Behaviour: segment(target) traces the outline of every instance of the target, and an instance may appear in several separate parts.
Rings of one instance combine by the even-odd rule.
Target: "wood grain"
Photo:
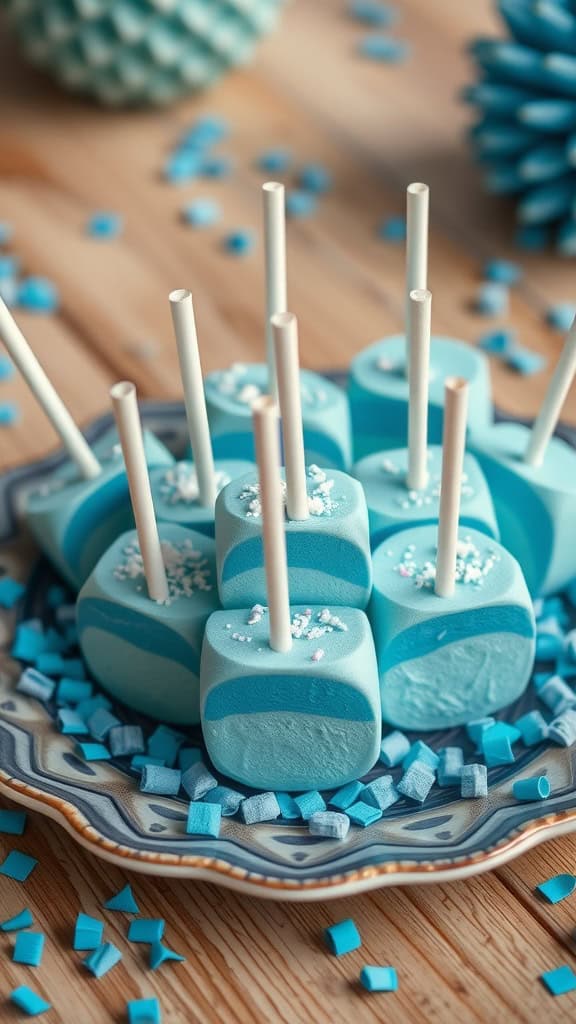
[[[483,261],[490,256],[512,256],[510,207],[484,196],[461,135],[468,116],[456,94],[471,72],[463,49],[467,38],[495,27],[490,5],[405,0],[396,32],[410,43],[414,55],[404,66],[388,67],[358,60],[354,50],[362,31],[344,16],[341,0],[296,0],[286,9],[281,32],[263,44],[251,69],[230,76],[205,97],[185,101],[167,112],[110,113],[64,95],[20,62],[9,39],[0,36],[0,218],[14,222],[16,250],[26,270],[54,278],[62,292],[62,310],[54,317],[21,317],[22,325],[80,424],[107,408],[107,387],[116,377],[131,376],[143,395],[178,397],[180,391],[166,296],[173,287],[193,287],[206,369],[260,356],[264,344],[261,248],[244,260],[232,260],[221,251],[222,229],[243,226],[259,231],[260,203],[255,157],[264,147],[289,143],[300,161],[326,161],[336,183],[311,221],[289,224],[289,303],[299,316],[304,364],[313,367],[343,366],[369,341],[402,327],[403,248],[377,241],[374,230],[381,217],[403,211],[405,185],[412,179],[426,180],[432,187],[431,278],[434,330],[473,342],[495,322],[482,320],[470,309]],[[71,927],[78,909],[100,916],[102,904],[128,877],[77,848],[63,830],[32,814],[27,833],[16,845],[40,858],[40,866],[24,887],[4,879],[0,888],[1,919],[29,904],[48,941],[43,966],[37,971],[10,963],[11,938],[1,935],[0,1021],[21,1019],[1,998],[14,985],[28,982],[55,1004],[47,1020],[75,1024],[102,1024],[125,1020],[126,999],[158,994],[167,1023],[364,1024],[391,1019],[396,1024],[469,1024],[574,1020],[576,996],[552,1000],[537,979],[541,972],[575,960],[571,932],[576,918],[573,900],[551,908],[535,896],[533,887],[545,877],[576,868],[576,838],[566,837],[534,850],[497,872],[453,885],[386,890],[357,898],[311,905],[278,905],[241,897],[211,886],[132,877],[142,913],[167,919],[166,941],[188,959],[152,974],[146,970],[145,951],[126,943],[127,919],[107,912],[107,936],[123,950],[123,962],[102,982],[89,978],[71,947]],[[204,110],[228,116],[235,132],[226,149],[237,163],[231,180],[172,188],[160,180],[162,162],[181,129]],[[572,265],[548,254],[522,255],[525,278],[513,295],[510,318],[523,343],[554,358],[562,342],[542,321],[548,303],[574,298]],[[18,379],[2,385],[2,398],[19,400],[23,416],[16,428],[0,431],[0,467],[12,465],[53,449],[57,440]],[[548,373],[526,380],[494,364],[495,400],[511,412],[530,415],[538,408]],[[179,221],[183,202],[206,193],[222,201],[224,226],[204,233],[187,231]],[[324,926],[353,915],[363,936],[362,949],[340,960],[330,957],[321,943]],[[117,209],[126,217],[126,233],[115,243],[99,245],[85,236],[84,223],[95,208]],[[357,984],[364,963],[392,963],[399,969],[400,987],[396,995],[370,997]],[[576,423],[576,394],[570,395],[565,416]],[[151,340],[159,353],[152,358],[137,357]],[[0,854],[14,844],[0,836]]]

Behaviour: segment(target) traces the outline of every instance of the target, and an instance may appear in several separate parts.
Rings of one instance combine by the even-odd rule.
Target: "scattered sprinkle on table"
[[[505,285],[495,282],[485,282],[480,285],[477,291],[474,303],[474,308],[477,313],[484,316],[498,316],[505,315],[508,311],[508,290]]]
[[[44,934],[40,932],[23,931],[19,931],[17,935],[13,951],[13,962],[37,967],[41,964],[45,940]]]
[[[554,996],[562,995],[576,990],[576,976],[568,965],[564,965],[556,969],[545,973],[540,976],[541,980],[550,993]]]
[[[191,765],[182,775],[182,787],[192,801],[197,801],[201,800],[212,790],[216,788],[218,784],[217,780],[202,761],[197,761]]]
[[[380,809],[370,805],[360,800],[351,805],[347,810],[347,815],[354,824],[360,827],[365,828],[373,824],[382,817],[382,812]]]
[[[90,216],[87,226],[87,231],[91,238],[101,240],[111,240],[120,236],[123,229],[123,218],[117,213],[105,211],[97,211]]]
[[[81,742],[77,744],[77,749],[80,755],[87,761],[109,760],[111,756],[110,752],[107,747],[100,743],[85,743]]]
[[[330,190],[332,186],[332,176],[329,170],[321,164],[317,163],[310,163],[302,166],[297,175],[297,181],[300,188],[306,192],[318,195],[324,194]]]
[[[362,940],[355,922],[351,919],[346,919],[326,928],[324,932],[325,941],[329,949],[334,955],[339,956],[344,955],[358,948],[362,945]]]
[[[0,426],[11,426],[18,422],[20,418],[20,407],[17,402],[8,401],[0,402]]]
[[[394,967],[388,966],[367,966],[362,967],[360,975],[360,983],[368,992],[395,992],[398,988],[398,982],[397,973]]]
[[[228,253],[232,255],[239,256],[247,255],[254,247],[254,237],[252,232],[246,229],[236,229],[226,234],[223,240],[223,246]]]
[[[182,212],[183,220],[192,227],[198,228],[209,227],[217,223],[221,218],[221,210],[219,205],[216,201],[206,198],[198,198],[189,203],[184,207]]]
[[[514,286],[520,281],[523,275],[522,267],[517,263],[508,260],[500,259],[493,259],[484,264],[483,275],[486,281],[497,282],[509,286]]]
[[[553,304],[546,311],[546,321],[552,328],[563,334],[567,332],[571,326],[576,314],[576,304],[568,302]]]
[[[276,796],[273,792],[260,793],[243,800],[241,807],[241,812],[243,820],[246,824],[254,824],[274,820],[280,816],[280,808]]]
[[[294,798],[295,802],[299,809],[300,815],[304,821],[308,821],[312,815],[318,812],[326,811],[326,805],[324,799],[318,791],[310,791],[298,795]]]
[[[20,1009],[29,1016],[34,1016],[39,1015],[51,1009],[51,1005],[38,994],[28,987],[23,985],[13,990],[10,995],[10,1000]]]
[[[15,835],[22,835],[26,829],[27,816],[26,812],[13,810],[0,810],[0,833]]]
[[[11,609],[24,594],[25,588],[22,584],[13,579],[9,575],[0,576],[0,607]]]
[[[384,241],[399,243],[404,242],[406,238],[406,221],[404,217],[398,216],[390,216],[381,221],[377,228],[377,236]]]
[[[97,978],[101,978],[117,964],[122,959],[122,955],[119,949],[111,943],[104,943],[92,951],[83,961],[84,966]]]
[[[536,887],[537,891],[551,904],[557,903],[572,895],[576,888],[576,876],[569,874],[561,874],[552,877]]]
[[[287,171],[290,167],[292,163],[292,155],[289,149],[285,148],[272,148],[261,153],[257,160],[257,167],[267,174],[282,173]]]
[[[409,54],[409,47],[405,42],[383,34],[371,34],[361,39],[358,45],[358,52],[363,57],[372,60],[385,63],[400,63],[406,60]]]
[[[6,355],[0,354],[0,381],[4,381],[12,379],[15,375],[15,371],[13,363]]]
[[[134,914],[139,914],[140,911],[131,887],[128,883],[116,894],[104,903],[104,907],[108,910]]]
[[[28,908],[24,908],[22,911],[1,923],[0,924],[0,931],[5,932],[11,932],[30,927],[33,923],[33,916],[31,912]]]
[[[151,943],[149,963],[151,969],[156,971],[164,962],[181,962],[185,961],[185,957],[164,945],[159,941],[155,941]]]
[[[163,935],[165,927],[165,922],[163,919],[139,918],[130,923],[128,934],[128,940],[137,943],[146,943],[159,942]]]
[[[84,913],[78,913],[75,925],[73,941],[73,949],[77,951],[81,951],[98,949],[102,943],[104,928],[103,922]]]
[[[411,749],[411,744],[407,737],[400,731],[395,730],[383,739],[381,743],[380,760],[388,767],[395,767],[405,760]]]
[[[17,294],[17,304],[27,311],[37,313],[52,313],[58,310],[59,304],[59,294],[54,284],[46,278],[34,276],[30,276],[23,279],[19,284]]]
[[[339,789],[329,800],[329,805],[339,810],[344,811],[353,804],[354,804],[364,789],[364,784],[356,780],[349,783]]]
[[[348,10],[350,17],[362,23],[376,27],[382,27],[390,24],[397,18],[397,12],[395,8],[378,0],[351,0],[348,6]]]
[[[518,347],[507,356],[506,362],[509,367],[523,376],[532,376],[542,371],[547,366],[547,358],[541,354],[528,349]]]
[[[318,204],[316,195],[311,192],[300,190],[290,190],[286,195],[285,203],[286,215],[288,219],[305,219],[311,216],[316,212]]]
[[[129,1024],[161,1024],[161,1010],[159,1002],[156,997],[152,997],[130,1001],[127,1003],[128,1019]]]
[[[25,882],[39,862],[36,859],[26,854],[16,850],[12,850],[7,855],[5,859],[0,866],[0,874],[20,882]]]

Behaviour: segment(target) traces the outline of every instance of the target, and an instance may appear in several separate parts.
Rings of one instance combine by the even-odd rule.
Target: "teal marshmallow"
[[[410,747],[408,752],[402,761],[402,768],[406,770],[417,761],[427,765],[432,771],[436,771],[438,767],[440,759],[438,754],[431,749],[427,744],[420,740],[416,740]]]
[[[22,835],[25,831],[27,820],[27,815],[25,811],[15,810],[0,810],[0,833],[14,835]]]
[[[147,754],[135,754],[132,758],[129,766],[139,772],[140,772],[144,765],[148,764],[160,766],[164,766],[165,762],[159,758],[154,758]]]
[[[560,874],[551,878],[536,886],[537,891],[550,903],[553,904],[560,902],[571,895],[576,889],[576,876],[569,874]]]
[[[308,820],[309,831],[311,835],[320,836],[341,841],[345,839],[349,831],[350,825],[350,819],[346,814],[338,812],[328,811],[319,811],[313,813]]]
[[[104,904],[105,909],[113,911],[117,911],[126,913],[139,914],[140,910],[133,894],[131,885],[127,884],[115,895],[107,900]]]
[[[252,824],[274,820],[280,816],[280,808],[276,796],[273,792],[264,792],[266,793],[257,794],[246,799],[242,803],[240,809],[245,824]]]
[[[280,809],[282,820],[296,820],[300,819],[300,810],[294,799],[289,793],[277,792],[275,794]]]
[[[77,713],[86,721],[98,708],[103,708],[110,709],[112,706],[111,701],[102,694],[100,693],[81,701],[77,704],[76,709]]]
[[[165,162],[163,171],[165,179],[172,184],[180,184],[188,182],[199,175],[201,167],[201,158],[198,152],[191,149],[178,150],[170,155]]]
[[[487,768],[485,764],[467,764],[462,767],[460,777],[461,793],[462,799],[474,799],[486,797],[488,793]]]
[[[15,989],[10,994],[10,1001],[25,1013],[30,1016],[37,1016],[51,1009],[51,1005],[39,995],[27,986],[23,985]]]
[[[100,743],[78,742],[76,746],[79,753],[86,761],[91,762],[89,761],[109,760],[111,756],[110,752],[106,746]]]
[[[151,970],[157,970],[163,963],[171,961],[176,962],[181,962],[185,961],[185,957],[177,953],[171,949],[165,946],[160,941],[156,941],[151,944],[150,951],[149,965]]]
[[[59,708],[57,714],[58,727],[61,733],[65,735],[76,735],[83,736],[88,734],[88,728],[85,722],[79,714],[73,708]]]
[[[201,803],[197,802],[191,802],[189,806],[186,828],[188,834],[208,836],[215,838],[219,837],[221,824],[221,808],[220,804]]]
[[[576,976],[570,966],[564,965],[554,970],[543,973],[540,977],[545,986],[553,996],[562,995],[576,990]]]
[[[192,801],[202,800],[210,791],[216,788],[218,784],[217,780],[208,769],[202,761],[199,761],[189,767],[182,775],[182,787]]]
[[[559,745],[567,747],[571,747],[576,741],[576,711],[572,708],[568,708],[556,717],[549,723],[548,732],[548,738]]]
[[[397,791],[403,796],[423,804],[434,784],[435,778],[434,770],[427,763],[417,760],[410,764],[397,784]]]
[[[47,652],[43,651],[36,657],[36,668],[42,673],[49,676],[60,676],[64,675],[63,660],[61,654],[54,652]]]
[[[493,729],[489,729],[482,737],[482,751],[487,767],[494,767],[513,763],[515,758],[509,737],[500,734],[492,737],[488,735]]]
[[[363,988],[370,992],[392,992],[398,990],[398,980],[397,973],[394,967],[390,966],[367,966],[362,967],[360,975],[360,982]]]
[[[386,775],[376,778],[365,786],[362,792],[361,801],[384,811],[397,802],[400,798],[395,786],[391,775]]]
[[[162,1024],[161,1010],[159,1001],[155,996],[142,999],[132,1000],[127,1003],[128,1020],[128,1024]]]
[[[79,704],[90,699],[93,693],[93,687],[91,683],[87,681],[63,677],[58,682],[56,694],[56,699],[59,704]]]
[[[17,625],[11,650],[11,656],[16,659],[28,662],[35,662],[39,654],[44,652],[45,648],[45,638],[41,622],[37,620],[22,621]]]
[[[521,739],[520,730],[513,724],[503,721],[497,721],[482,733],[482,738],[483,742],[487,739],[493,740],[500,737],[505,737],[509,739],[512,746]]]
[[[363,944],[357,927],[355,923],[352,919],[347,919],[328,927],[324,931],[324,937],[329,949],[334,955],[339,956],[344,955],[358,948]]]
[[[83,961],[84,966],[97,978],[100,978],[110,971],[123,957],[120,951],[113,943],[104,943],[92,951],[88,955]]]
[[[8,877],[19,882],[25,882],[37,865],[38,861],[34,858],[26,854],[16,850],[11,850],[0,865],[0,875]]]
[[[52,627],[49,627],[44,636],[44,650],[55,653],[63,653],[67,650],[69,646],[64,636],[63,636]]]
[[[411,748],[410,740],[399,730],[395,730],[390,733],[382,740],[381,745],[380,760],[388,767],[395,767],[400,764],[409,753]]]
[[[142,728],[137,725],[127,725],[115,725],[108,734],[108,743],[113,757],[125,757],[142,754],[145,749],[145,745]]]
[[[513,353],[517,350],[517,334],[513,329],[502,329],[486,333],[478,339],[478,347],[489,353],[506,357],[511,357]]]
[[[128,934],[128,940],[135,943],[148,943],[159,942],[163,935],[165,928],[165,921],[162,919],[138,918],[130,923]]]
[[[536,649],[535,656],[537,661],[551,661],[555,659],[562,653],[563,647],[563,637],[546,631],[537,631],[536,638]]]
[[[326,804],[321,794],[317,791],[311,791],[306,793],[300,794],[293,799],[300,810],[300,814],[304,821],[308,821],[311,816],[316,813],[326,811]]]
[[[102,943],[104,928],[103,922],[79,911],[75,924],[73,940],[73,949],[76,951],[94,950],[100,947]]]
[[[243,794],[229,787],[223,786],[218,786],[208,792],[207,798],[208,802],[220,804],[222,816],[234,816],[239,809],[240,805],[245,798]]]
[[[487,718],[478,719],[466,725],[466,731],[472,743],[473,743],[477,750],[481,750],[481,742],[482,736],[487,729],[495,724],[496,720],[492,717],[485,717]]]
[[[173,767],[177,760],[179,751],[186,739],[185,735],[165,725],[161,724],[154,731],[148,739],[147,752],[153,756],[163,759],[167,767]]]
[[[441,750],[439,755],[440,759],[438,768],[437,781],[440,787],[448,787],[460,785],[461,772],[464,765],[464,756],[462,748],[458,747],[446,747]]]
[[[182,782],[182,774],[179,769],[156,766],[148,763],[143,766],[141,775],[140,788],[141,792],[167,796],[177,796]]]
[[[347,809],[347,815],[354,824],[360,827],[365,828],[373,824],[382,817],[382,812],[378,807],[372,806],[360,800],[356,802]]]
[[[535,710],[525,714],[514,723],[516,727],[520,730],[523,743],[527,746],[533,746],[545,740],[548,734],[548,725],[540,711]]]
[[[187,204],[183,209],[183,218],[186,223],[196,228],[210,227],[217,223],[221,218],[221,208],[215,200],[198,198]]]
[[[547,799],[550,795],[551,790],[550,783],[546,776],[543,775],[535,777],[514,781],[513,786],[513,794],[514,798],[520,801],[527,802]]]
[[[356,802],[358,798],[364,789],[364,784],[356,780],[347,784],[336,792],[328,801],[329,805],[341,811],[345,811],[349,807]]]
[[[554,675],[549,677],[542,685],[538,687],[538,699],[542,701],[555,715],[561,713],[567,708],[576,706],[576,694],[568,684],[558,675]]]
[[[546,366],[548,361],[546,357],[539,353],[528,349],[518,347],[511,353],[507,356],[506,361],[507,366],[523,376],[532,376],[542,371]]]
[[[24,586],[7,575],[0,577],[0,607],[11,609],[18,602],[25,592]]]
[[[43,933],[26,931],[19,931],[17,935],[13,951],[13,962],[24,964],[30,966],[40,966],[42,958],[45,941],[45,937]]]
[[[69,598],[68,593],[64,586],[57,584],[51,584],[46,594],[46,599],[48,607],[55,610],[56,615],[56,619],[58,622],[58,613],[60,606],[65,606]],[[72,606],[75,614],[75,607],[73,604]]]
[[[35,669],[28,667],[21,675],[16,686],[18,692],[45,702],[49,701],[53,695],[55,687],[54,681],[50,679],[42,673]]]
[[[33,916],[31,912],[27,907],[17,914],[0,923],[0,931],[7,933],[8,932],[18,931],[30,927],[33,923]]]

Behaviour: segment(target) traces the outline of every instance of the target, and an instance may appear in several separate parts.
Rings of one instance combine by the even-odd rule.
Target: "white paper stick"
[[[528,445],[523,459],[527,464],[537,467],[541,465],[544,459],[548,443],[556,427],[564,402],[574,378],[576,371],[576,317],[569,331],[542,405],[531,432]]]
[[[463,461],[465,449],[468,397],[468,381],[461,378],[448,378],[445,383],[442,467],[435,591],[441,597],[452,597],[454,592]]]
[[[0,297],[0,335],[13,361],[16,365],[48,418],[59,435],[70,457],[75,463],[83,478],[92,479],[101,472],[100,464],[51,383],[2,299]]]
[[[429,187],[425,184],[416,182],[410,184],[407,188],[406,278],[405,313],[405,330],[406,340],[410,335],[410,326],[409,322],[411,309],[409,299],[410,293],[414,290],[423,290],[427,289],[428,263],[428,229],[429,207]],[[408,346],[406,353],[407,375],[410,355]]]
[[[429,366],[431,316],[431,292],[417,289],[410,292],[409,339],[409,404],[408,427],[408,463],[407,486],[412,490],[420,490],[426,487],[428,480],[427,449]]]
[[[275,315],[271,320],[273,330],[282,430],[286,479],[286,501],[288,518],[292,520],[306,520],[309,515],[301,402],[297,318],[289,312]]]
[[[165,602],[169,595],[165,568],[155,515],[136,395],[136,389],[133,383],[122,380],[109,389],[126,468],[132,505],[149,596],[153,600],[160,603]]]
[[[217,495],[215,471],[202,374],[191,292],[182,288],[170,293],[169,298],[176,339],[190,440],[198,484],[199,504],[207,508],[213,508]]]
[[[280,472],[279,415],[278,406],[271,396],[265,395],[255,400],[252,407],[256,454],[258,464],[265,568],[270,629],[270,645],[274,651],[285,652],[291,649],[292,643],[284,515]]]
[[[266,314],[266,337],[267,359],[269,375],[268,390],[273,397],[277,398],[277,388],[272,327],[270,322],[273,315],[287,311],[286,237],[285,224],[285,190],[283,184],[276,182],[266,182],[262,187],[264,218]]]

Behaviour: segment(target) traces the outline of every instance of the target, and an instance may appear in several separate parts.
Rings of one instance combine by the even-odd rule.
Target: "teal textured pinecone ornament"
[[[496,6],[508,32],[508,38],[478,38],[469,48],[479,71],[479,81],[465,89],[464,98],[477,109],[478,118],[471,130],[471,142],[476,157],[485,170],[486,188],[493,193],[515,197],[520,242],[536,247],[552,234],[560,253],[576,256],[576,2],[572,0],[499,0]]]
[[[9,22],[20,39],[25,53],[36,65],[50,72],[68,89],[94,96],[104,103],[117,106],[168,103],[184,93],[206,87],[231,67],[244,63],[249,59],[260,36],[273,27],[283,0],[0,0],[0,10],[6,10]]]

